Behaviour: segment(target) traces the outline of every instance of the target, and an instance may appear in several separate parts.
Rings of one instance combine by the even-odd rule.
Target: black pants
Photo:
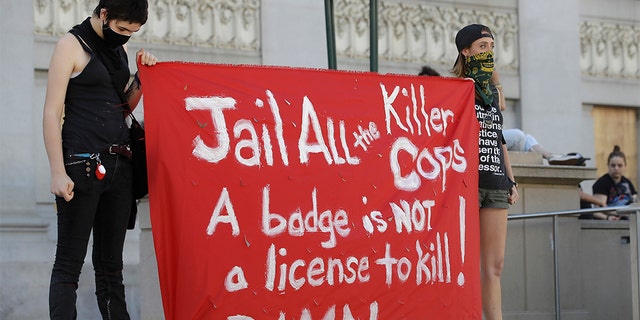
[[[67,203],[63,198],[56,197],[58,216],[58,233],[56,255],[51,278],[49,297],[50,319],[77,319],[76,304],[78,281],[85,257],[91,232],[93,231],[93,251],[92,258],[95,274],[96,295],[99,309],[103,319],[130,319],[126,306],[122,272],[123,268],[122,254],[129,216],[131,208],[132,168],[130,160],[121,156],[101,155],[101,160],[107,171],[103,180],[98,180],[95,175],[96,161],[92,159],[66,158],[66,172],[74,182],[74,198]]]

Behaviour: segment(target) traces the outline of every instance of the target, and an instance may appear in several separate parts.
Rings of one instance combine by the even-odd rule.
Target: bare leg
[[[503,136],[506,142],[507,148],[510,151],[518,151],[522,152],[529,151],[525,149],[526,141],[526,134],[522,130],[516,129],[504,129],[503,132]]]
[[[542,154],[543,158],[548,159],[552,154],[552,153],[542,147],[542,145],[538,144],[534,145],[531,148],[532,151],[535,152]]]
[[[480,215],[481,275],[482,301],[483,313],[486,320],[502,320],[501,287],[500,280],[504,262],[504,255],[506,243],[507,221],[508,209],[486,208],[480,208]]]

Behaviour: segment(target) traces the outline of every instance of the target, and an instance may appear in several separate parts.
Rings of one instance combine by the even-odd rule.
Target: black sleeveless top
[[[68,153],[101,152],[113,144],[124,144],[128,141],[129,133],[126,121],[125,111],[128,107],[122,100],[124,96],[124,90],[129,78],[128,62],[126,53],[122,47],[112,49],[105,47],[103,41],[92,29],[88,17],[83,23],[74,27],[70,32],[75,35],[85,51],[89,53],[91,57],[89,62],[79,75],[70,79],[68,85],[65,98],[65,115],[62,130],[63,149]],[[107,67],[107,63],[111,68],[111,73]],[[115,90],[121,90],[120,94]]]

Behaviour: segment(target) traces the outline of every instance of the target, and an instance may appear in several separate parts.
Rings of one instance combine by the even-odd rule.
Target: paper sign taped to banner
[[[144,92],[151,221],[166,319],[481,319],[478,231],[478,124],[474,113],[474,83],[460,79],[290,68],[166,62],[151,67],[139,66]]]

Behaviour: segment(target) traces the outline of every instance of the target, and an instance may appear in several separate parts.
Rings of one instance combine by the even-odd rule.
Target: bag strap
[[[92,53],[96,57],[100,60],[103,65],[106,68],[110,75],[114,74],[114,71],[110,65],[104,62],[104,61],[100,54],[92,50],[83,38],[73,30],[71,32],[79,41],[82,47]],[[128,111],[128,115],[131,115],[132,113],[131,107],[129,106],[128,101],[125,96],[123,91],[119,90],[115,82],[115,79],[111,76],[111,81],[115,91],[119,96],[124,107],[124,109]],[[118,50],[124,50],[121,46]]]
[[[78,34],[74,32],[69,32],[72,34],[76,37],[84,50],[94,55],[95,55],[94,51],[93,51],[82,37]]]
[[[123,91],[118,89],[113,77],[111,77],[113,87],[119,96],[127,113],[131,120],[132,124],[136,124],[141,127],[142,127],[134,116],[129,104],[125,96]],[[108,71],[111,76],[113,71],[109,66],[103,61],[101,56],[93,51],[80,35],[74,32],[71,32],[79,41],[82,47],[89,52],[99,59]],[[125,49],[120,49],[123,50]]]

